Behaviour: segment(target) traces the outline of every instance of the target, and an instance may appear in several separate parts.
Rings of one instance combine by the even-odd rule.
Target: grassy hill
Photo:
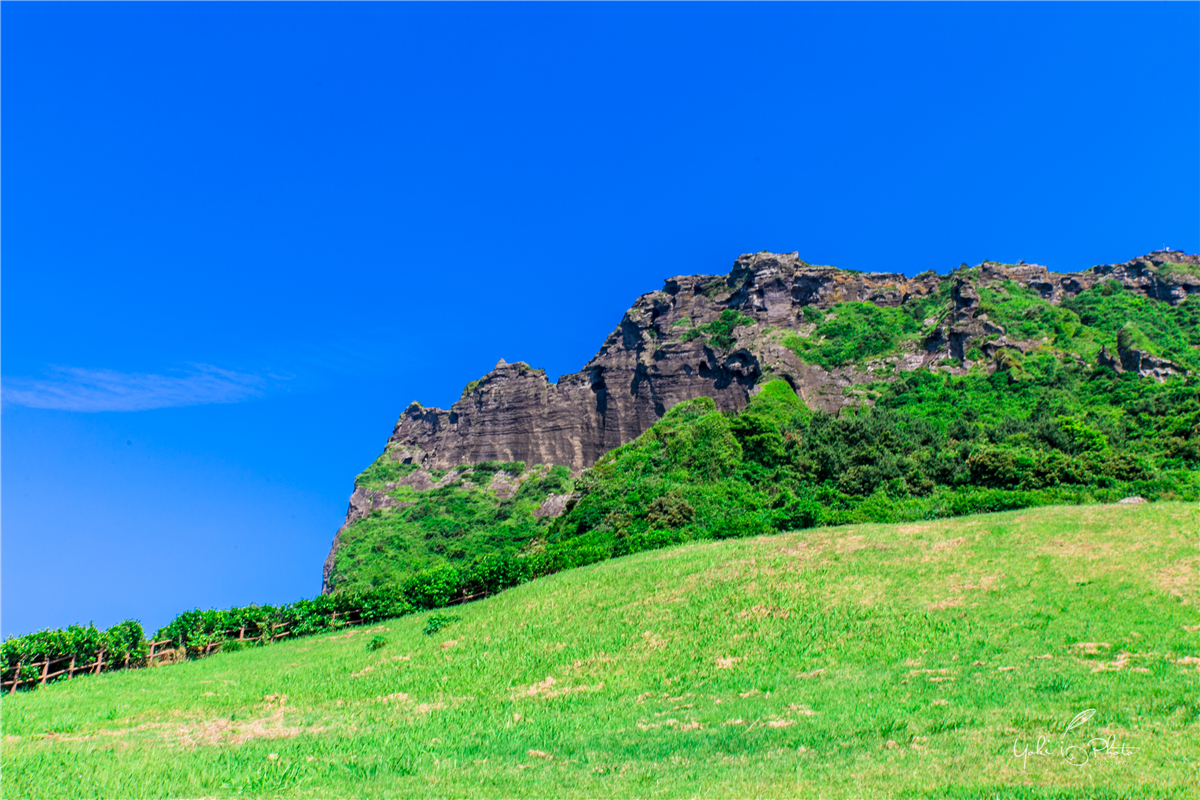
[[[551,576],[468,606],[161,668],[83,678],[0,700],[4,798],[589,796],[1065,798],[1193,797],[1200,782],[1200,539],[1200,504],[1041,508],[928,522],[832,527],[644,552]],[[1059,755],[1059,741],[1077,746],[1102,736],[1123,755],[1088,754],[1079,767]],[[1066,735],[1065,725],[1088,708],[1096,714]]]

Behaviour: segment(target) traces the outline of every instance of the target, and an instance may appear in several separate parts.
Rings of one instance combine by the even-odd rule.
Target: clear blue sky
[[[1200,5],[1180,4],[763,5],[5,4],[3,9],[2,622],[4,635],[92,620],[103,626],[131,616],[154,628],[186,608],[287,601],[319,592],[322,559],[344,514],[354,476],[374,459],[407,402],[447,405],[500,358],[528,361],[556,376],[582,367],[633,300],[675,273],[724,273],[740,253],[769,249],[858,270],[946,271],[965,261],[1026,259],[1064,272],[1129,258],[1163,246],[1200,251]]]

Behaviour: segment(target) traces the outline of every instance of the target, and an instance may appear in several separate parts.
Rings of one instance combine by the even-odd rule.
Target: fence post
[[[73,653],[71,660],[68,670],[68,679],[72,679],[74,674],[75,667],[76,661],[76,657]]]
[[[95,667],[94,674],[98,674],[102,671],[103,665],[104,650],[101,648],[97,656],[97,661]]]
[[[42,672],[40,681],[40,685],[45,685],[47,679],[48,669],[50,660],[48,655],[43,663]]]
[[[9,694],[15,694],[21,681],[20,679],[23,660],[19,660],[17,664],[13,679],[13,683]]]

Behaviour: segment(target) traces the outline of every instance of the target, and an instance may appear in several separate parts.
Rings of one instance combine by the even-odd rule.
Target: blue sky
[[[989,259],[1038,262],[1063,272],[1130,258],[1162,246],[1200,251],[1200,5],[1192,4],[417,5],[275,4],[5,4],[2,37],[3,110],[2,437],[2,633],[91,621],[106,626],[129,616],[155,628],[187,608],[287,601],[319,592],[321,563],[344,514],[354,476],[375,458],[407,402],[447,405],[501,357],[544,367],[553,378],[581,367],[635,298],[675,274],[725,272],[740,253],[769,249],[853,269],[914,273]]]

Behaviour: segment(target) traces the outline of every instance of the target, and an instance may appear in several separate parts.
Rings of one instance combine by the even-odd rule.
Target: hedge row
[[[20,665],[20,673],[17,677],[22,681],[36,680],[40,674],[41,662],[62,660],[69,661],[73,656],[78,667],[96,663],[102,654],[106,664],[114,666],[143,663],[149,648],[140,623],[129,619],[102,631],[93,626],[71,625],[64,629],[45,630],[5,640],[0,646],[0,660],[6,681],[11,680]]]
[[[154,641],[171,641],[193,659],[219,648],[228,650],[249,644],[268,642],[278,635],[305,636],[353,624],[368,623],[452,604],[499,591],[548,573],[607,557],[607,553],[587,560],[542,554],[526,557],[505,556],[481,561],[468,570],[440,566],[414,575],[401,585],[362,592],[319,596],[280,606],[256,605],[226,609],[192,610],[183,613],[155,633]],[[145,666],[150,644],[138,621],[124,621],[104,631],[92,625],[42,631],[5,640],[0,647],[0,660],[6,681],[10,681],[19,664],[21,681],[37,681],[43,661],[69,661],[73,656],[78,665],[94,663],[103,651],[105,670]]]

